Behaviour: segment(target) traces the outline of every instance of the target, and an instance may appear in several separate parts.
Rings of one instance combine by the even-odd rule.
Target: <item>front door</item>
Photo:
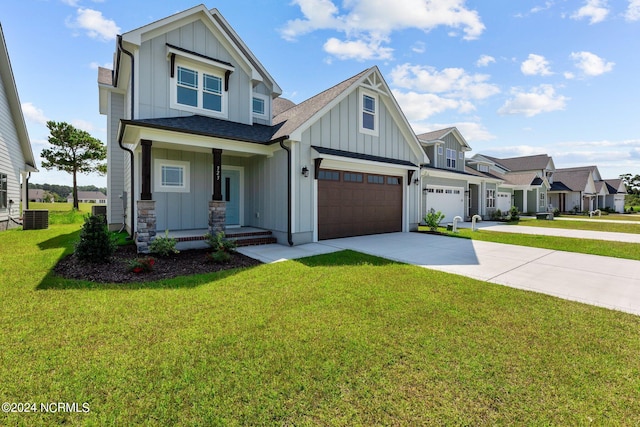
[[[222,196],[224,201],[226,201],[226,220],[225,224],[228,226],[240,225],[240,171],[234,170],[222,170]]]

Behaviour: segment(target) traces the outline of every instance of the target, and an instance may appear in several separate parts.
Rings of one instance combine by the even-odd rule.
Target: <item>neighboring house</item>
[[[78,203],[85,203],[106,204],[107,202],[107,196],[102,193],[103,192],[97,191],[78,191]],[[71,193],[67,198],[67,203],[73,203],[73,194]]]
[[[589,166],[557,169],[554,174],[553,183],[550,192],[550,202],[553,207],[558,209],[562,212],[587,212],[607,208],[617,212],[624,212],[624,196],[627,192],[621,179],[603,180],[596,165]]]
[[[22,110],[2,28],[0,25],[0,231],[18,225],[17,219],[21,216],[20,207],[20,200],[24,201],[22,209],[28,208],[27,185],[28,179],[31,172],[37,172],[35,161]]]
[[[627,193],[626,188],[622,179],[607,179],[604,180],[607,190],[607,195],[605,196],[605,200],[604,207],[607,207],[618,213],[625,213],[625,196]]]
[[[53,195],[42,189],[28,189],[28,200],[34,202],[40,202],[53,203],[54,199]]]
[[[489,216],[496,207],[494,194],[501,181],[498,177],[481,174],[475,170],[467,168],[465,154],[472,149],[456,127],[451,127],[418,135],[418,139],[431,162],[421,170],[423,195],[422,210],[424,216],[429,210],[440,211],[445,215],[444,221],[452,221],[457,215],[466,220],[474,215]],[[487,203],[486,193],[490,196]]]
[[[416,229],[420,219],[419,167],[429,161],[377,67],[370,68],[299,104],[279,99],[281,88],[216,9],[210,10],[201,5],[118,36],[114,70],[99,69],[100,113],[107,115],[108,183],[107,221],[114,228],[124,223],[142,251],[158,230],[216,230],[223,219],[225,228],[248,226],[270,230],[280,243],[299,244],[330,238]]]
[[[500,177],[504,179],[503,184],[496,190],[495,194],[488,193],[486,197],[494,196],[496,200],[496,207],[500,203],[503,207],[507,207],[507,200],[512,205],[517,207],[519,211],[524,213],[547,212],[549,208],[548,203],[548,192],[552,185],[555,166],[552,158],[545,154],[508,158],[497,158],[481,154],[477,154],[467,163],[473,168],[481,172]],[[505,201],[498,202],[501,198]]]

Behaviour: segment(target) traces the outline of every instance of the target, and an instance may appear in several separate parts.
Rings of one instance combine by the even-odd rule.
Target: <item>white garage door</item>
[[[456,215],[464,218],[464,189],[461,187],[427,186],[426,201],[426,209],[427,213],[431,209],[442,212],[445,216],[443,222],[451,222]]]
[[[500,211],[504,213],[509,211],[512,205],[511,193],[499,192],[497,194],[497,199],[496,208],[500,210]]]

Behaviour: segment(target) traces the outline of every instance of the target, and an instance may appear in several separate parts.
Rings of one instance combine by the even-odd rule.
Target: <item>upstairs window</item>
[[[478,164],[477,169],[481,172],[489,172],[489,166],[487,165],[482,164]]]
[[[176,66],[176,78],[172,80],[173,84],[172,93],[172,108],[189,111],[194,113],[226,118],[227,114],[227,93],[224,89],[224,72],[222,71],[218,74],[218,70],[201,68],[194,65],[185,65]]]
[[[447,168],[450,168],[455,169],[456,167],[457,152],[456,151],[451,149],[447,149],[446,152],[446,162]]]
[[[264,115],[265,113],[265,104],[264,100],[256,97],[253,97],[253,113],[257,115]]]
[[[360,93],[360,130],[361,132],[369,135],[378,136],[378,98],[376,94],[363,90]]]

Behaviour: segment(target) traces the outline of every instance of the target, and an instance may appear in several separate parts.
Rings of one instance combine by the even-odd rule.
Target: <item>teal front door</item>
[[[225,224],[229,226],[236,225],[240,225],[240,172],[232,170],[222,170],[222,192],[223,200],[226,201],[226,220]]]

